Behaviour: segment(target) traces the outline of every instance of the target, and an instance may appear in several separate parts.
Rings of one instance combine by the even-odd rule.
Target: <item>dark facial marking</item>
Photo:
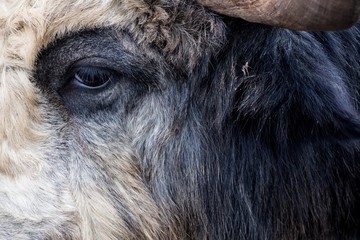
[[[124,105],[127,101],[154,89],[159,85],[159,78],[156,78],[156,74],[159,70],[155,63],[150,61],[142,55],[130,38],[125,32],[116,32],[111,29],[99,30],[95,30],[82,32],[60,39],[41,52],[38,58],[37,63],[36,77],[38,85],[47,92],[57,96],[70,112],[74,114],[90,113],[100,109],[103,110],[113,107],[116,103]]]

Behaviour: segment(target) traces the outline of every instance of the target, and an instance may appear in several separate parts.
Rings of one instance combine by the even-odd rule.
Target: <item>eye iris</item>
[[[85,85],[85,86],[93,88],[102,86],[107,83],[110,79],[111,78],[111,74],[107,71],[103,69],[97,68],[82,68],[77,71],[74,76],[74,80],[81,85]]]

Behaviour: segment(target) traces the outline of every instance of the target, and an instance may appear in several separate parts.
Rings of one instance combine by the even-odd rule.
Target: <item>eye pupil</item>
[[[112,75],[105,69],[90,67],[86,68],[79,68],[75,74],[74,75],[74,80],[78,85],[87,87],[91,88],[95,88],[100,87],[104,85],[109,81],[110,81]]]

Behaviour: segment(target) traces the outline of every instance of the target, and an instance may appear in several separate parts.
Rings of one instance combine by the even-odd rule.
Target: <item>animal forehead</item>
[[[6,9],[0,17],[0,22],[4,22],[1,35],[7,36],[7,43],[8,55],[16,56],[15,65],[19,63],[19,59],[23,60],[23,68],[32,69],[35,59],[36,53],[58,38],[62,38],[68,34],[86,29],[105,28],[110,26],[120,29],[126,29],[133,37],[136,42],[145,46],[154,46],[158,48],[165,54],[180,55],[184,59],[194,60],[200,49],[208,48],[219,43],[223,34],[222,22],[215,16],[204,11],[194,11],[202,6],[190,4],[186,1],[174,0],[163,0],[147,2],[142,0],[125,0],[121,1],[113,0],[96,1],[64,0],[47,1],[43,0],[19,0],[17,1],[7,1],[0,3],[1,9]],[[7,58],[7,65],[13,65]],[[179,49],[183,50],[179,54]]]

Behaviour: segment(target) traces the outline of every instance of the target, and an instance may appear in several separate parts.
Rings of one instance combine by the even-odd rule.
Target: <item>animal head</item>
[[[287,2],[239,1],[188,1],[170,0],[79,1],[5,0],[0,6],[0,238],[29,239],[234,239],[241,233],[243,237],[276,236],[294,236],[305,226],[304,236],[311,236],[308,225],[319,224],[313,234],[323,234],[327,226],[337,225],[352,208],[358,196],[349,190],[349,199],[326,202],[326,198],[335,199],[332,192],[327,190],[320,196],[315,193],[322,184],[331,187],[339,176],[333,167],[322,177],[316,178],[314,173],[328,168],[322,159],[333,158],[343,150],[350,160],[338,164],[340,175],[353,173],[354,177],[338,183],[353,187],[360,174],[347,169],[347,165],[358,167],[355,163],[355,147],[349,144],[345,151],[339,141],[352,141],[360,129],[352,91],[348,82],[358,76],[356,54],[332,53],[342,64],[335,63],[322,40],[326,36],[277,28],[260,24],[308,30],[345,28],[357,20],[359,9],[353,1],[344,2],[296,1],[290,6]],[[347,38],[328,41],[338,49],[342,43],[357,50],[357,29],[341,32]],[[345,209],[339,220],[333,220],[328,211],[318,212],[332,204]],[[276,219],[291,222],[287,233],[277,232]],[[261,210],[275,217],[266,224]],[[313,147],[325,138],[327,143],[318,151]],[[309,217],[301,214],[301,209],[308,209],[313,215]],[[289,171],[280,161],[285,161],[292,166]],[[326,153],[335,144],[340,150]],[[275,210],[282,203],[287,212]],[[304,156],[303,166],[295,156]],[[321,216],[330,221],[320,224]],[[282,176],[292,178],[290,185]],[[350,61],[355,67],[346,69]],[[281,191],[290,192],[283,197]],[[312,170],[312,160],[317,163]],[[324,181],[333,177],[334,181]]]

